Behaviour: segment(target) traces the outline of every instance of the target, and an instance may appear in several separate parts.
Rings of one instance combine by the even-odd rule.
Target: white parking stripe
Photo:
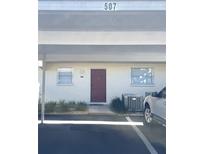
[[[158,153],[148,140],[144,135],[139,129],[138,127],[137,129],[137,126],[132,125],[133,128],[137,134],[141,139],[144,143],[150,152],[152,154],[158,154]],[[131,117],[126,117],[126,119],[130,122],[134,122],[129,118]]]
[[[138,125],[143,126],[143,122],[131,122],[123,121],[125,122],[121,121],[120,122],[112,121],[86,121],[70,120],[44,120],[44,124],[86,124],[101,125],[134,125],[132,126]],[[40,119],[38,122],[39,123],[41,123]]]

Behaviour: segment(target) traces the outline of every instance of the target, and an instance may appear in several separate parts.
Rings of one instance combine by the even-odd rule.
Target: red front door
[[[91,102],[106,102],[106,70],[104,69],[91,69]]]

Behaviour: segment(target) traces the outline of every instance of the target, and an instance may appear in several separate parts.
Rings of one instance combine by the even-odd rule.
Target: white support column
[[[41,121],[42,125],[44,121],[44,117],[45,111],[44,113],[45,109],[45,83],[46,69],[46,64],[45,60],[43,60],[42,65],[43,65],[42,68],[42,91],[41,106]]]

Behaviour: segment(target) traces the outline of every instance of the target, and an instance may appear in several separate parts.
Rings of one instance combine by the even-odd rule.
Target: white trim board
[[[162,11],[166,10],[166,2],[164,1],[39,1],[39,5],[38,7],[39,11],[48,10],[67,11],[140,11],[145,10],[149,11],[151,10]]]

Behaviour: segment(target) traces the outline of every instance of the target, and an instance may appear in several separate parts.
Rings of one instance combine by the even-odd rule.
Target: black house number
[[[104,2],[104,7],[105,11],[115,11],[116,9],[116,3],[114,2],[106,2],[105,4]]]

